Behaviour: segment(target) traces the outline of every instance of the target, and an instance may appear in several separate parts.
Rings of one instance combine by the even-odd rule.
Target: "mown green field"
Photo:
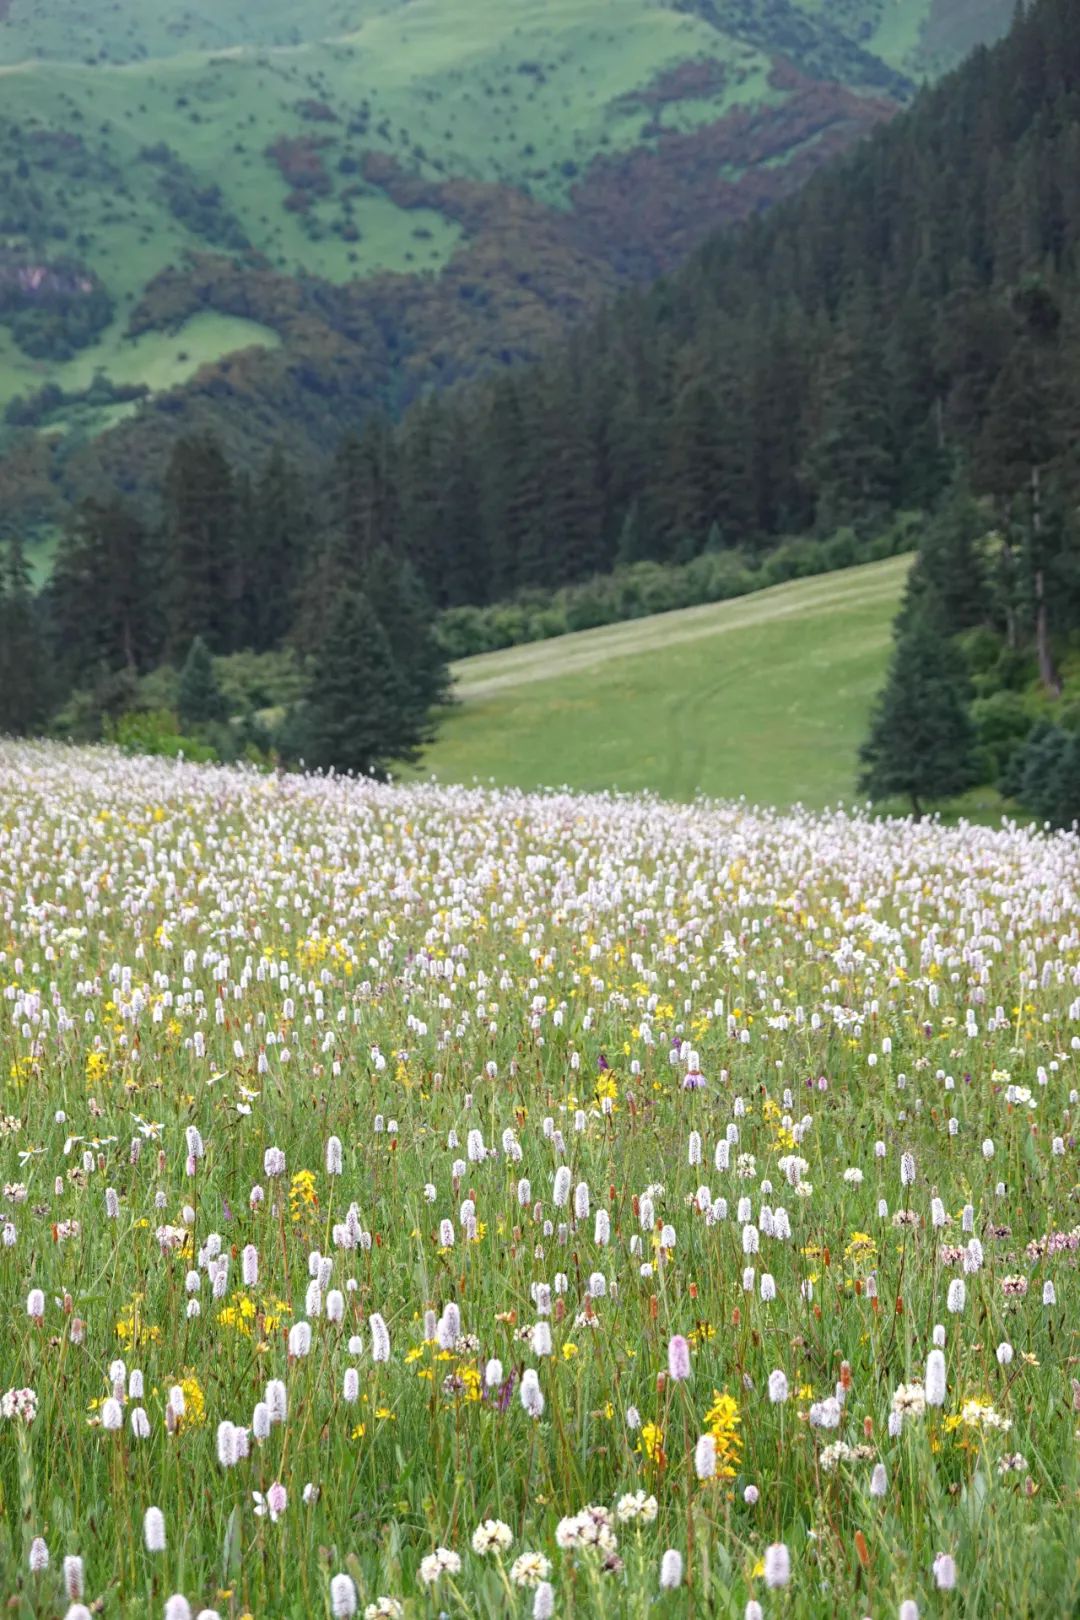
[[[693,608],[468,659],[455,666],[457,706],[449,712],[422,766],[442,781],[491,781],[500,786],[568,785],[580,789],[653,790],[670,799],[688,800],[698,792],[767,803],[820,806],[853,796],[857,749],[887,664],[891,626],[911,558],[903,557],[781,586],[736,601]]]

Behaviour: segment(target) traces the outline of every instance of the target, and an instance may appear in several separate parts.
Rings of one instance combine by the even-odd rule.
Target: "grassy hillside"
[[[961,42],[932,61],[919,55],[942,0],[853,0],[838,14],[812,0],[543,0],[385,0],[196,4],[0,0],[0,496],[9,515],[34,524],[54,522],[77,491],[106,477],[142,481],[177,428],[222,424],[250,448],[284,435],[318,453],[342,418],[377,401],[394,406],[431,380],[449,381],[479,367],[530,356],[625,282],[671,270],[712,226],[770,203],[904,100],[917,73],[955,57]],[[1005,18],[1004,0],[969,0],[970,34],[989,36]],[[148,400],[82,398],[95,375],[100,385],[145,385]],[[108,428],[117,445],[90,459],[83,447]],[[60,433],[31,456],[25,436]],[[34,400],[45,384],[60,388],[63,399]],[[172,392],[163,424],[154,404]]]
[[[891,626],[911,558],[901,557],[775,588],[740,600],[666,614],[461,661],[454,669],[459,706],[450,712],[422,767],[442,781],[490,780],[501,786],[569,785],[581,789],[653,790],[669,798],[687,800],[699,792],[785,805],[800,801],[815,807],[853,796],[858,745],[887,661]]]

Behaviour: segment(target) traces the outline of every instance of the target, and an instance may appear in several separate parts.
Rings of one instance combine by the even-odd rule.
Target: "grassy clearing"
[[[277,348],[281,341],[276,333],[260,323],[207,311],[196,315],[171,332],[146,331],[135,338],[125,337],[119,321],[107,330],[100,341],[78,352],[69,362],[34,361],[20,352],[6,331],[0,328],[0,411],[14,397],[34,392],[48,382],[53,382],[70,394],[88,389],[99,371],[116,385],[144,384],[154,392],[166,391],[187,381],[199,368],[227,354],[249,347]],[[138,409],[120,406],[118,410]]]
[[[0,745],[0,1060],[0,1298],[0,1578],[10,1614],[53,1620],[81,1601],[113,1620],[365,1615],[365,1620],[758,1616],[771,1620],[1075,1615],[1080,1599],[1073,1519],[1080,1481],[1073,1375],[1079,1320],[1074,1067],[1080,969],[1075,838],[715,807],[275,778],[48,746]]]
[[[690,800],[697,791],[765,803],[823,805],[853,795],[857,748],[886,665],[892,624],[910,559],[904,557],[774,588],[737,601],[684,610],[468,659],[455,666],[457,707],[450,711],[422,767],[443,781],[491,781],[501,786],[569,785],[581,789],[652,790],[672,799]]]

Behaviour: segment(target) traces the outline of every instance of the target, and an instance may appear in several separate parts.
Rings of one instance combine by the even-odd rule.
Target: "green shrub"
[[[107,723],[104,728],[105,740],[113,742],[127,753],[168,757],[182,757],[195,762],[215,762],[219,756],[210,744],[182,733],[177,716],[169,709],[132,710]]]

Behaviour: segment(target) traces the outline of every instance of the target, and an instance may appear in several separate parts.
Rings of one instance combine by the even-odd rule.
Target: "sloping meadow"
[[[22,1615],[226,1616],[869,1615],[1074,1613],[1080,1586],[1070,1527],[1077,1496],[1076,1053],[1080,1040],[1076,838],[804,812],[277,777],[42,746],[0,745],[0,1300],[0,1585]]]

